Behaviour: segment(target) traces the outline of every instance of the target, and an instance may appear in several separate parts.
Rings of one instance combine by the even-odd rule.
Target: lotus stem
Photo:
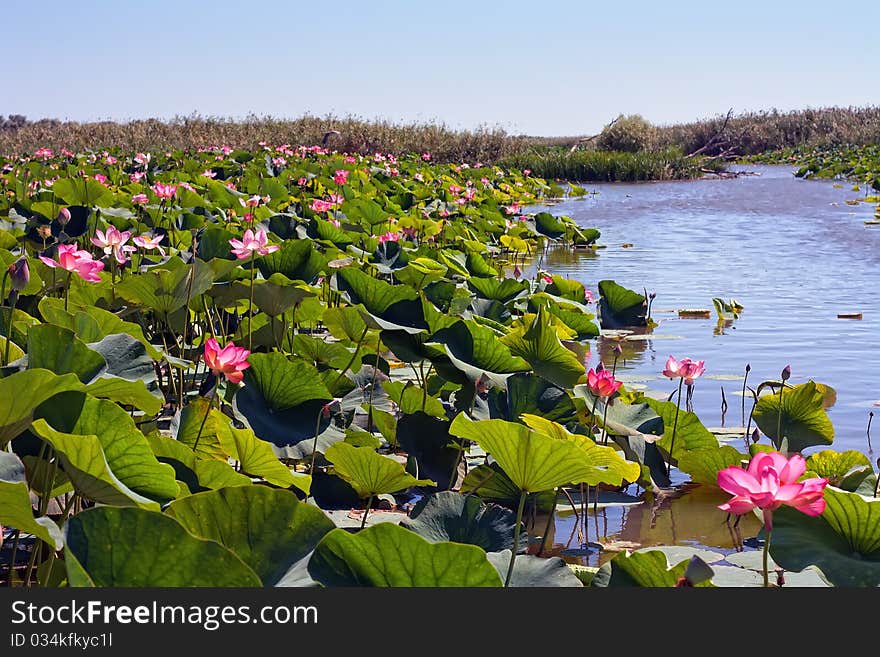
[[[671,476],[671,462],[673,458],[675,439],[680,408],[681,396],[684,379],[680,377],[678,390],[676,411],[674,419],[673,430],[670,445],[669,456],[669,460],[667,464],[667,477]]]
[[[248,318],[248,350],[252,352],[252,330],[253,308],[254,285],[255,273],[255,257],[256,251],[252,251],[251,254],[250,267],[251,265],[250,280],[249,311]]]
[[[13,585],[12,581],[15,568],[15,562],[20,539],[20,530],[16,529],[11,554],[8,575],[8,581],[7,585],[11,588]]]
[[[17,300],[17,295],[10,293],[10,303],[6,331],[4,353],[3,366],[9,365],[9,356],[12,333],[13,320],[15,307]],[[9,272],[7,269],[0,285],[0,298],[4,298],[3,293]]]
[[[351,367],[359,354],[360,349],[370,327],[365,327],[357,343],[355,351],[353,353],[351,358],[343,370],[342,369],[334,381],[333,385],[330,388],[331,394],[334,389]]]
[[[360,528],[362,530],[364,529],[367,519],[372,502],[374,498],[374,495],[370,495],[368,499],[367,503],[362,520]]]
[[[765,525],[766,533],[766,537],[763,548],[763,587],[770,587],[769,580],[768,560],[769,558],[769,549],[771,541],[772,529],[767,529]]]
[[[314,475],[318,439],[320,432],[320,425],[324,412],[324,407],[322,407],[318,414],[316,423],[315,432],[309,470],[310,475]]]
[[[607,445],[608,441],[608,435],[606,423],[607,419],[607,415],[608,407],[610,403],[610,397],[606,397],[604,403],[604,407],[602,429],[602,439],[603,445]]]
[[[539,556],[543,554],[554,516],[557,505],[559,493],[559,486],[554,491],[554,499],[548,518],[542,538],[538,554]]]
[[[68,309],[68,305],[69,295],[72,278],[72,272],[68,270],[66,285],[64,295],[64,308],[66,312]]]
[[[219,385],[219,379],[209,394],[206,398],[208,402],[206,412],[201,422],[197,436],[192,449],[195,452],[200,440],[203,431],[208,418],[212,409],[212,404],[217,388]]]
[[[750,364],[745,365],[745,374],[743,379],[742,394],[742,421],[741,426],[745,426],[746,422],[745,409],[745,395],[747,384],[747,380],[750,370]]]
[[[781,430],[782,412],[783,412],[782,405],[782,397],[785,384],[786,383],[782,382],[779,393],[779,402],[777,422],[777,426],[776,439],[778,448],[782,446],[782,434]]]
[[[509,587],[513,572],[517,553],[519,546],[520,529],[527,493],[528,492],[522,489],[517,511],[516,521],[514,529],[514,538],[513,547],[504,585],[505,587]]]

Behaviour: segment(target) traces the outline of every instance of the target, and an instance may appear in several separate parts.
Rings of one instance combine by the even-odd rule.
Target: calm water
[[[631,289],[655,291],[652,316],[660,323],[649,340],[628,344],[618,368],[627,382],[645,386],[649,393],[672,393],[674,385],[660,374],[668,355],[706,360],[707,373],[695,386],[694,409],[706,426],[721,427],[721,388],[727,397],[726,426],[741,426],[741,378],[746,363],[751,364],[750,385],[776,378],[787,363],[791,365],[793,384],[812,379],[835,387],[838,401],[828,412],[836,431],[834,449],[856,449],[876,458],[880,445],[880,417],[874,427],[875,451],[869,450],[866,429],[869,410],[880,411],[880,349],[876,348],[880,329],[880,227],[862,223],[873,218],[873,204],[847,205],[845,201],[865,196],[847,184],[838,189],[830,182],[797,180],[789,167],[749,166],[760,175],[735,179],[661,183],[587,185],[599,194],[553,205],[552,213],[570,216],[581,226],[599,228],[605,248],[588,254],[560,250],[549,253],[545,269],[579,280],[595,292],[597,282],[608,277]],[[608,531],[600,510],[599,536],[647,544],[692,543],[730,549],[734,545],[714,505],[723,501],[701,491],[658,505],[607,509]],[[711,298],[735,299],[746,308],[733,324],[719,331]],[[712,319],[678,319],[677,309],[712,309]],[[608,340],[593,341],[593,366],[601,358],[610,366]],[[556,541],[565,545],[574,520],[562,516],[556,526]],[[837,319],[841,313],[862,312],[862,320]]]

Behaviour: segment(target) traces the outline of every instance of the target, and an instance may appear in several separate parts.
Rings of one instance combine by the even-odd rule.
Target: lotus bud
[[[782,381],[784,382],[791,378],[791,369],[790,365],[786,365],[782,371],[781,376]]]
[[[745,367],[745,371],[747,375],[751,370],[750,364],[748,362],[746,366]]]
[[[656,292],[654,292],[652,291],[649,295],[649,299],[653,301],[656,297]]]
[[[26,256],[21,256],[20,258],[9,265],[8,269],[10,277],[12,289],[17,292],[21,292],[28,284],[30,280],[30,274]]]
[[[71,218],[71,214],[68,208],[62,208],[59,212],[57,218],[58,223],[62,226],[67,225]]]
[[[760,436],[759,432],[757,428],[756,427],[753,431],[751,438],[753,443],[757,443],[759,440]]]
[[[616,355],[619,356],[622,354],[622,346],[619,344],[615,344],[613,350]]]

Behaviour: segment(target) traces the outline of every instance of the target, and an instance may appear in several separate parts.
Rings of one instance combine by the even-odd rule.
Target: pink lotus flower
[[[264,229],[259,229],[255,234],[251,229],[247,229],[244,234],[242,240],[230,239],[229,242],[233,248],[231,252],[239,259],[243,259],[258,255],[264,256],[279,250],[281,246],[275,245],[267,245],[267,235]]]
[[[131,201],[133,204],[142,205],[148,203],[148,199],[147,194],[139,193],[132,196]]]
[[[609,397],[617,391],[622,384],[622,382],[616,380],[611,372],[603,368],[597,371],[591,368],[587,374],[587,384],[591,392],[598,397]]]
[[[171,199],[175,196],[177,189],[176,185],[171,184],[156,183],[152,187],[153,192],[161,199]]]
[[[820,516],[825,509],[824,490],[829,481],[824,478],[810,478],[800,482],[797,481],[806,470],[806,462],[802,456],[795,454],[789,459],[777,452],[760,452],[751,459],[747,469],[731,466],[720,471],[717,476],[718,487],[734,496],[730,501],[718,506],[721,510],[740,515],[750,512],[757,507],[763,510],[765,530],[772,531],[772,511],[783,505],[790,506],[810,516]]]
[[[221,349],[215,338],[210,338],[205,342],[204,351],[204,359],[207,366],[216,376],[223,375],[230,383],[239,384],[243,379],[243,371],[251,365],[246,361],[251,352],[245,348],[236,346],[231,342]]]
[[[137,153],[134,157],[134,162],[143,166],[148,165],[151,159],[151,155],[147,153]]]
[[[95,174],[94,179],[100,183],[102,184],[106,184],[108,179],[107,178],[107,177],[102,174]]]
[[[589,289],[585,289],[584,293],[585,299],[586,304],[593,303],[594,299],[593,294]]]
[[[523,169],[523,175],[526,176],[530,176],[532,172],[530,169]]]
[[[451,184],[448,188],[451,193],[456,194],[460,193],[461,192],[463,188],[455,184]]]
[[[91,242],[95,245],[101,247],[106,255],[113,255],[120,265],[125,263],[128,259],[127,253],[134,252],[136,247],[125,244],[132,234],[128,231],[119,231],[115,226],[109,225],[106,233],[100,229],[96,230],[96,237],[91,237]]]
[[[519,203],[514,203],[508,206],[502,206],[505,213],[510,215],[514,215],[520,213],[521,207]]]
[[[548,284],[552,284],[553,282],[553,278],[547,274],[543,274],[542,276],[542,280],[546,283]]]
[[[130,182],[135,183],[139,183],[143,179],[146,174],[145,172],[139,171],[133,173],[129,175]]]
[[[34,152],[34,156],[45,160],[53,157],[53,153],[52,149],[46,148],[41,148]]]
[[[161,244],[163,237],[162,235],[152,236],[152,237],[148,234],[143,234],[133,238],[134,244],[143,249],[146,250],[158,249],[159,252],[163,257],[167,254]]]
[[[320,213],[329,211],[333,207],[332,203],[319,199],[314,199],[310,206],[310,208],[312,211]]]
[[[117,158],[111,155],[107,155],[104,160],[105,164],[110,165],[117,163]]]
[[[352,164],[356,163],[356,159],[352,156],[347,156],[344,158],[344,162],[347,163]]]
[[[431,160],[431,156],[429,152],[425,152],[421,154],[421,159],[426,162]]]
[[[245,200],[239,199],[241,203],[244,207],[251,208],[255,208],[259,206],[262,200],[260,196],[255,195]]]
[[[61,226],[66,226],[69,222],[71,218],[71,214],[69,208],[61,208],[58,214],[56,219]]]
[[[378,237],[379,243],[382,244],[388,242],[396,242],[401,238],[401,233],[389,231]]]
[[[346,184],[349,174],[348,170],[341,169],[335,171],[333,178],[334,182],[338,185],[342,185]]]
[[[66,157],[75,157],[75,153],[65,148],[61,148],[61,154]]]
[[[341,227],[341,223],[338,219],[332,218],[333,219],[329,219],[330,223],[334,225],[334,226],[338,228]]]
[[[332,205],[336,206],[340,206],[344,203],[345,199],[343,195],[335,193],[328,195],[328,200]]]
[[[50,267],[64,269],[70,272],[75,272],[84,280],[90,282],[101,282],[98,272],[104,269],[104,262],[96,261],[88,251],[78,250],[74,244],[68,245],[63,244],[58,246],[58,261],[40,255],[40,260]]]
[[[684,358],[678,361],[671,355],[667,359],[663,375],[671,379],[678,378],[683,378],[686,385],[691,386],[695,379],[702,375],[705,371],[704,361],[693,361],[689,358]]]

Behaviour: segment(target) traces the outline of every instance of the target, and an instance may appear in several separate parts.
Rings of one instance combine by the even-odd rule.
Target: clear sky
[[[191,114],[242,117],[250,113],[280,117],[333,114],[406,121],[439,121],[456,128],[500,127],[514,134],[558,135],[591,134],[619,113],[639,113],[655,123],[666,124],[750,109],[880,105],[880,0],[837,2],[754,0],[678,2],[672,0],[530,1],[315,0],[308,2],[273,0],[0,0],[0,19],[4,26],[0,48],[0,113],[76,120],[162,118]]]

